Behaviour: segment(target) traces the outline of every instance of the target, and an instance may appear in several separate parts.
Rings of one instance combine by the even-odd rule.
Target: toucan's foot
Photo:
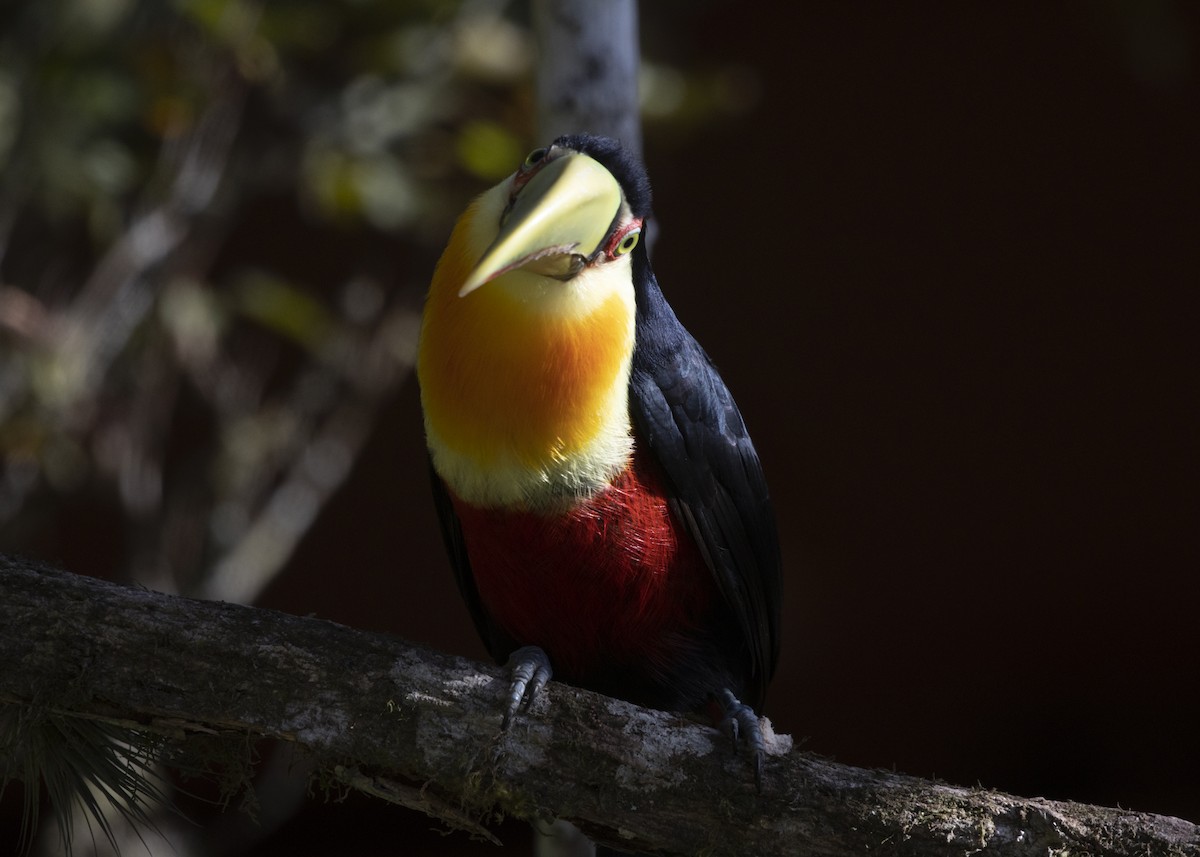
[[[730,736],[735,754],[742,745],[752,754],[756,789],[762,792],[762,769],[765,752],[765,742],[757,713],[750,706],[743,703],[728,689],[723,689],[718,695],[718,701],[722,710],[721,728]]]
[[[521,709],[527,709],[531,702],[552,677],[552,668],[549,658],[539,646],[525,646],[516,650],[510,655],[507,665],[511,672],[511,682],[508,701],[502,723],[502,729],[507,730],[515,714]]]

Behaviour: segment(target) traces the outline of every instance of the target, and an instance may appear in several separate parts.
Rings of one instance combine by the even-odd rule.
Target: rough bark
[[[1200,827],[1179,819],[951,786],[888,772],[857,769],[794,750],[768,758],[762,794],[756,793],[749,767],[715,730],[674,715],[650,711],[556,683],[507,733],[500,732],[498,711],[505,684],[498,670],[381,635],[267,610],[167,596],[0,557],[0,702],[106,720],[181,739],[196,734],[244,743],[248,736],[267,736],[295,743],[311,753],[324,770],[356,788],[440,818],[450,825],[488,836],[482,822],[498,813],[530,819],[567,818],[600,842],[652,854],[965,855],[1200,855]]]

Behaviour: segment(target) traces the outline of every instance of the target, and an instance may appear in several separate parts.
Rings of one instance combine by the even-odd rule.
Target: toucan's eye
[[[603,251],[607,260],[612,260],[630,253],[638,244],[644,221],[644,218],[632,218],[612,233],[605,244]]]
[[[548,150],[546,147],[540,147],[530,152],[523,164],[523,168],[531,168],[537,165],[546,157]]]

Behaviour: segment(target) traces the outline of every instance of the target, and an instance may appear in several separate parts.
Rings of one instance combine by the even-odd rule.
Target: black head
[[[554,141],[553,145],[573,150],[587,155],[602,164],[613,176],[621,186],[634,217],[649,218],[651,214],[651,186],[644,164],[617,139],[603,136],[584,134],[562,135]]]

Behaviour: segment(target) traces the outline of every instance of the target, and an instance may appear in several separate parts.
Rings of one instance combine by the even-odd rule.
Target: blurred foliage
[[[526,147],[531,37],[520,13],[499,2],[325,3],[262,4],[243,0],[54,0],[6,6],[0,14],[0,538],[0,549],[53,544],[62,534],[50,520],[63,499],[84,494],[116,509],[130,561],[120,572],[173,589],[195,589],[206,568],[237,546],[282,487],[312,480],[300,462],[347,402],[370,411],[408,370],[423,279],[454,216],[482,182],[505,175]],[[326,437],[349,460],[366,431],[358,422],[352,436]],[[336,479],[300,504],[319,503]]]
[[[505,3],[410,0],[401,3],[249,2],[242,0],[52,0],[4,6],[0,14],[0,549],[48,556],[79,572],[116,575],[164,590],[251,601],[284,565],[328,498],[345,479],[381,408],[411,366],[420,300],[440,243],[470,194],[508,172],[526,148],[521,129],[529,126],[530,33]],[[67,850],[72,830],[62,814],[78,801],[85,823],[114,841],[109,803],[148,827],[142,803],[159,796],[138,791],[154,777],[123,735],[77,738],[54,720],[55,730],[7,730],[0,752],[22,747],[26,769],[0,773],[47,787]],[[36,822],[38,789],[24,789],[26,821]]]

